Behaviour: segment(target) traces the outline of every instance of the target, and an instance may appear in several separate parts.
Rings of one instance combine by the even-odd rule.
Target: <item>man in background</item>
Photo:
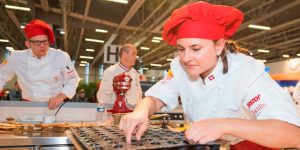
[[[10,90],[8,95],[8,99],[12,101],[21,101],[22,100],[21,89],[17,81],[16,83],[15,81],[14,85],[14,89]]]
[[[117,63],[111,66],[104,71],[103,77],[101,82],[100,87],[97,93],[98,102],[101,104],[114,104],[116,97],[115,92],[114,94],[112,83],[113,85],[113,78],[118,75],[125,72],[125,74],[129,75],[132,79],[131,85],[131,89],[127,91],[126,95],[127,99],[127,104],[129,104],[129,107],[133,108],[137,101],[142,98],[142,93],[139,76],[138,72],[133,68],[135,64],[137,56],[137,50],[135,46],[131,44],[125,44],[120,48],[119,55],[120,61]]]
[[[82,90],[79,90],[77,94],[73,97],[72,101],[75,102],[88,102],[88,97],[87,97],[84,89],[80,89]]]

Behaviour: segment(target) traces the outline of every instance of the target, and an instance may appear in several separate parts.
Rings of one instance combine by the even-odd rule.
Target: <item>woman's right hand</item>
[[[124,131],[126,138],[126,142],[130,144],[131,142],[132,135],[136,134],[136,139],[139,141],[144,132],[147,130],[148,126],[149,119],[148,118],[148,114],[145,114],[145,112],[131,112],[133,113],[128,113],[128,114],[122,117],[119,125],[119,129]]]

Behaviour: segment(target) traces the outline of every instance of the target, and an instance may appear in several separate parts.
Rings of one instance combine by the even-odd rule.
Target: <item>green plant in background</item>
[[[86,96],[89,97],[93,96],[94,93],[97,92],[96,83],[92,83],[86,84],[82,82],[80,82],[77,88],[77,93],[82,89],[86,90],[85,91]]]

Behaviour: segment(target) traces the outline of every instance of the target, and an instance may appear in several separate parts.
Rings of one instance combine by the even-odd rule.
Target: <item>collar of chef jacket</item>
[[[202,79],[200,76],[192,82],[199,82],[202,87],[203,88],[207,88],[214,84],[214,83],[218,81],[219,77],[220,78],[224,75],[223,72],[223,64],[221,59],[219,56],[218,61],[216,67],[214,69],[206,78]],[[179,57],[176,57],[175,60],[176,63],[180,63],[177,65],[173,65],[171,70],[177,72],[176,75],[180,74],[184,76],[188,77],[188,75],[184,70],[182,65],[179,60]],[[193,80],[192,78],[191,80]],[[183,75],[184,74],[186,75]]]
[[[47,52],[45,56],[41,57],[41,59],[38,59],[33,53],[31,48],[28,49],[29,55],[33,57],[32,58],[39,60],[44,60],[47,56],[49,54],[50,48],[51,47],[49,47]]]
[[[128,71],[131,69],[123,65],[119,62],[118,61],[118,66],[123,69],[123,70]]]
[[[220,77],[224,75],[223,72],[223,64],[220,56],[218,59],[218,60],[217,64],[213,71],[206,77],[205,78],[202,83],[203,83],[207,86],[211,85],[212,84],[217,81]],[[199,79],[200,80],[202,80],[200,76]]]

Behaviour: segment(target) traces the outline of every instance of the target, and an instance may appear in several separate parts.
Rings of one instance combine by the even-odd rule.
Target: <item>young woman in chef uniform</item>
[[[285,93],[270,77],[264,70],[265,67],[263,63],[243,54],[246,50],[241,50],[232,43],[225,41],[237,31],[243,20],[243,13],[233,7],[218,5],[214,5],[203,2],[197,2],[182,7],[174,11],[164,26],[162,35],[165,42],[177,48],[179,56],[174,59],[170,64],[173,75],[167,77],[156,84],[146,92],[146,96],[137,106],[134,111],[123,117],[120,123],[119,128],[125,132],[127,142],[130,143],[132,135],[135,133],[138,140],[147,129],[148,122],[148,118],[160,109],[172,110],[178,105],[178,95],[181,99],[184,113],[188,119],[192,124],[185,133],[187,140],[203,144],[220,138],[230,140],[232,145],[232,149],[254,150],[265,149],[291,147],[296,147],[300,148],[300,118],[290,96]]]

